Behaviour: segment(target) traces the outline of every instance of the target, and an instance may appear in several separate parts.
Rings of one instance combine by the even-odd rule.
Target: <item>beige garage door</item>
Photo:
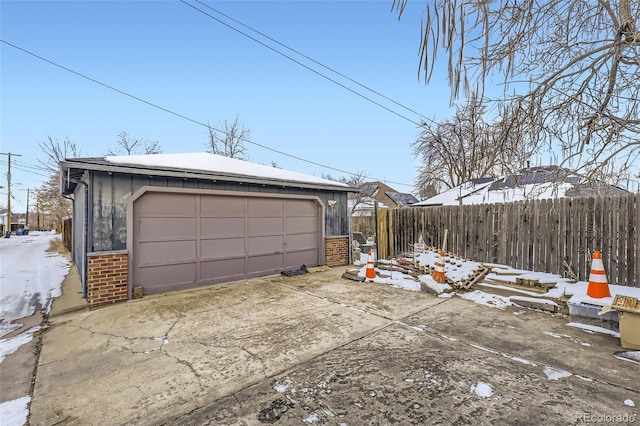
[[[315,266],[321,264],[322,218],[320,204],[312,199],[302,199],[183,193],[147,192],[133,202],[132,285],[143,286],[145,295],[277,273],[284,269],[298,268],[302,265]]]

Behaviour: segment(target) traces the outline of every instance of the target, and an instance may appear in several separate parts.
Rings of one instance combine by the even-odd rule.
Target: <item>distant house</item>
[[[519,173],[496,178],[489,177],[471,180],[428,199],[411,205],[414,206],[468,205],[481,204],[506,203],[528,199],[546,199],[595,195],[593,194],[608,195],[623,194],[628,192],[617,187],[600,182],[588,182],[581,176],[574,174],[563,168],[556,166],[540,166],[522,169]]]
[[[11,230],[15,231],[20,228],[24,228],[25,224],[25,219],[26,217],[24,213],[20,214],[21,213],[15,213],[12,208],[11,219]],[[7,210],[8,209],[4,208],[0,210],[0,231],[3,235],[6,229],[7,231]]]
[[[349,244],[347,198],[355,189],[344,184],[304,174],[206,153],[187,153],[67,159],[61,163],[61,192],[73,198],[73,258],[79,269],[84,294],[91,307],[133,298],[133,289],[146,295],[278,273],[285,269],[322,265],[339,266],[349,263]]]
[[[398,208],[407,207],[419,201],[416,197],[409,193],[401,193],[381,182],[377,181],[365,183],[361,186],[359,193],[350,194],[349,205],[352,216],[368,216],[373,215],[373,210],[377,204],[379,208]]]

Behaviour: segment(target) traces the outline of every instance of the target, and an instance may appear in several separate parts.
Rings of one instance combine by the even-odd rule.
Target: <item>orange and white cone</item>
[[[589,279],[587,291],[587,295],[594,298],[600,298],[611,297],[607,279],[600,251],[595,251],[594,254]]]
[[[376,275],[374,267],[371,249],[368,253],[368,258],[366,270],[366,278],[368,279],[372,279],[376,278]]]
[[[446,277],[444,269],[444,252],[442,251],[441,250],[438,260],[437,259],[435,270],[432,276],[433,280],[437,282],[438,283],[442,284],[446,282]]]

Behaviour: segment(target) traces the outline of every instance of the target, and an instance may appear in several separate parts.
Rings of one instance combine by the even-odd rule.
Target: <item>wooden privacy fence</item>
[[[377,209],[378,258],[389,258],[411,252],[411,245],[422,235],[426,244],[441,247],[445,229],[449,230],[447,250],[475,261],[504,264],[519,269],[553,273],[585,281],[589,278],[593,250],[601,250],[609,284],[640,287],[640,194],[626,194],[614,196],[567,198],[544,200],[529,200],[506,204],[456,206],[414,207],[398,209]]]
[[[72,247],[72,218],[65,218],[62,223],[62,237],[63,243],[65,248],[70,252]]]

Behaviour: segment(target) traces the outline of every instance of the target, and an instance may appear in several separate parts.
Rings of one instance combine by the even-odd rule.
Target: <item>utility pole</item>
[[[7,212],[7,230],[10,234],[11,230],[11,156],[20,156],[22,155],[9,153],[0,153],[0,155],[7,155],[8,159],[7,180],[8,185],[7,186],[8,191]]]
[[[27,192],[26,214],[25,229],[29,229],[29,204],[30,188],[26,188],[28,189],[21,189],[24,191],[26,190]]]

